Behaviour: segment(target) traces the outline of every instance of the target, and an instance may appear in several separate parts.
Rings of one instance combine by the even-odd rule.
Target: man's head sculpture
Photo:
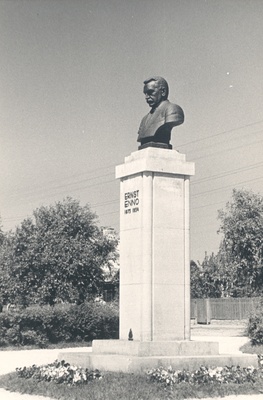
[[[146,102],[150,105],[148,106],[153,107],[149,101],[151,101],[151,99],[156,99],[156,101],[158,97],[158,105],[162,100],[167,100],[169,92],[169,89],[167,81],[163,78],[161,77],[156,76],[149,78],[144,81],[144,88],[143,93],[144,91]]]
[[[184,122],[184,114],[182,108],[175,104],[170,103],[168,99],[169,89],[167,81],[163,78],[158,76],[153,76],[144,81],[144,92],[146,101],[151,108],[150,112],[142,119],[139,129],[138,141],[142,144],[138,147],[141,149],[147,147],[158,147],[171,149],[170,141],[172,128]]]

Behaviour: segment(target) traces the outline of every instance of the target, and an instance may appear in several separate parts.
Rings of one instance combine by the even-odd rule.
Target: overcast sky
[[[160,75],[166,78],[170,87],[170,100],[180,105],[185,111],[185,124],[173,129],[172,142],[175,149],[186,154],[187,160],[196,162],[196,174],[191,181],[191,258],[202,261],[206,252],[217,251],[219,244],[217,210],[224,207],[234,188],[244,188],[263,194],[263,53],[262,49],[263,27],[263,0],[19,0],[0,0],[0,99],[1,103],[0,128],[0,212],[4,231],[12,229],[41,205],[50,205],[68,196],[78,199],[82,205],[89,203],[98,216],[100,225],[119,229],[119,182],[115,180],[115,165],[121,164],[130,153],[137,150],[137,132],[141,119],[149,110],[143,95],[143,80],[152,75]]]

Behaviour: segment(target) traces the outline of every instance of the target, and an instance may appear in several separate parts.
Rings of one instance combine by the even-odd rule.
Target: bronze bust
[[[163,78],[158,76],[154,76],[144,81],[144,92],[146,101],[152,109],[142,120],[139,128],[137,141],[141,143],[138,149],[142,149],[146,147],[158,147],[171,149],[170,141],[172,128],[183,123],[184,121],[184,113],[181,107],[172,103],[168,99],[169,89],[167,81]]]

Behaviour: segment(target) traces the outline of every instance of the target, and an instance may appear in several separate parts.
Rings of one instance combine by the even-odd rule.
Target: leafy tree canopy
[[[5,235],[2,229],[1,217],[0,220],[0,245],[1,247],[4,241]]]
[[[231,284],[228,289],[231,296],[252,296],[257,295],[263,292],[263,197],[250,191],[244,190],[233,190],[232,201],[227,203],[225,210],[219,210],[219,217],[221,223],[219,232],[223,233],[223,238],[220,246],[219,255],[223,266],[225,270],[229,269],[231,272]]]
[[[233,190],[232,199],[227,203],[225,209],[219,210],[220,227],[219,231],[222,235],[219,251],[216,255],[206,256],[203,262],[199,265],[191,261],[191,295],[196,298],[207,297],[233,297],[256,296],[263,294],[263,197],[248,190]]]
[[[210,256],[206,255],[202,264],[197,264],[192,260],[190,264],[191,280],[191,298],[214,298],[221,297],[221,284],[219,268],[218,257],[213,254]]]
[[[53,205],[40,207],[33,212],[33,218],[26,218],[15,232],[6,239],[1,256],[2,277],[0,279],[0,289],[6,301],[14,301],[26,304],[34,302],[45,304],[53,304],[60,301],[76,302],[81,303],[91,294],[99,293],[103,280],[103,270],[111,258],[116,256],[116,241],[105,236],[96,224],[96,216],[90,209],[88,205],[80,206],[79,202],[71,198],[66,199]]]

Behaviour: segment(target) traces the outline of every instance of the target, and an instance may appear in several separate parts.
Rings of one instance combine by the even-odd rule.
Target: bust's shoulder
[[[172,103],[168,100],[164,100],[166,101],[163,101],[162,107],[166,110],[167,113],[176,113],[181,112],[183,111],[181,107],[179,105]]]
[[[164,103],[165,117],[165,122],[172,122],[177,121],[177,124],[182,123],[183,123],[184,119],[184,114],[183,110],[179,105],[172,103],[168,100],[167,99]]]

